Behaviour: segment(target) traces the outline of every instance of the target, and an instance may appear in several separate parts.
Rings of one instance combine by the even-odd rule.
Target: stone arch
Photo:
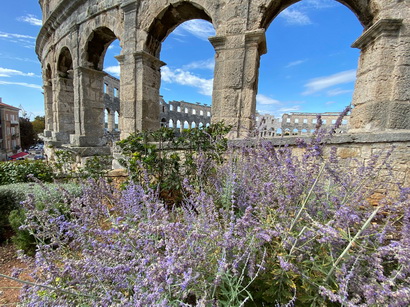
[[[89,67],[99,71],[103,71],[103,66],[105,54],[109,46],[112,42],[118,38],[110,28],[104,26],[103,27],[99,27],[92,31],[87,40],[85,50],[85,55],[84,53],[86,63],[88,63]]]
[[[52,82],[53,73],[52,72],[51,66],[49,63],[46,65],[45,76],[45,81],[48,82]]]
[[[158,58],[161,48],[161,44],[170,33],[179,25],[186,21],[194,19],[202,19],[212,23],[211,15],[205,10],[205,8],[198,4],[193,2],[181,1],[175,3],[171,3],[160,12],[154,19],[148,29],[148,36],[145,45],[145,51]]]
[[[72,55],[68,47],[63,47],[60,52],[58,57],[57,64],[57,68],[58,74],[62,77],[68,77],[68,72],[73,70],[73,62]]]
[[[54,141],[60,141],[58,142],[68,143],[71,134],[75,133],[74,116],[74,85],[73,62],[73,58],[70,50],[67,46],[63,46],[58,54],[57,65],[57,74],[54,80],[53,89],[54,95],[53,99],[52,116],[53,125],[52,134]]]
[[[356,16],[364,28],[368,28],[373,24],[374,14],[371,10],[368,0],[334,0],[344,5],[352,11]],[[267,29],[272,21],[284,10],[290,6],[300,1],[301,0],[284,0],[280,1],[274,0],[270,0],[268,4],[265,8],[264,13],[262,16],[260,24],[260,28]]]
[[[167,122],[166,118],[162,118],[161,121],[161,127],[167,127]]]

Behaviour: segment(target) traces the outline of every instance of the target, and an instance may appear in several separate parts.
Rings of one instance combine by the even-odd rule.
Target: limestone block
[[[388,112],[389,116],[388,119],[387,128],[392,129],[410,129],[410,101],[405,101],[403,102],[392,102],[389,104],[389,108]]]
[[[337,153],[337,154],[341,159],[352,158],[360,156],[360,150],[357,148],[338,148]]]

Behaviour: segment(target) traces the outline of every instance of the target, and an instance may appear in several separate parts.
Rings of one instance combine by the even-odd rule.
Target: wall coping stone
[[[363,133],[354,133],[338,134],[334,135],[331,139],[325,142],[326,144],[331,145],[354,144],[379,143],[406,142],[410,142],[410,130],[405,130],[397,132]],[[262,138],[261,141],[264,142],[270,142],[276,146],[292,145],[296,145],[296,141],[301,139],[309,143],[313,136],[284,136],[282,137]],[[245,140],[238,139],[228,141],[232,145],[238,145],[236,146],[245,145],[254,145],[257,140],[255,137],[251,139],[243,139]]]

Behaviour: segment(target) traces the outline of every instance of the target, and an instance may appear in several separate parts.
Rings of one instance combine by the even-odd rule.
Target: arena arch
[[[371,10],[371,6],[369,4],[369,0],[334,0],[344,5],[350,9],[357,17],[360,22],[365,29],[371,26],[374,20],[374,14]],[[266,8],[261,20],[260,25],[261,28],[267,29],[272,21],[284,10],[290,6],[301,1],[302,0],[284,0],[280,1],[274,0],[270,0],[266,7]]]
[[[51,136],[51,142],[68,144],[81,147],[102,146],[103,106],[101,97],[93,97],[92,92],[103,92],[98,84],[103,84],[102,61],[108,44],[116,37],[121,41],[122,51],[117,58],[121,67],[120,87],[121,113],[121,139],[138,130],[154,130],[160,127],[159,111],[153,107],[158,105],[160,78],[160,68],[165,64],[159,59],[161,43],[178,24],[191,19],[202,19],[212,22],[217,34],[209,39],[215,50],[215,65],[212,101],[212,122],[224,120],[226,124],[233,126],[231,137],[245,137],[254,125],[255,102],[260,57],[266,52],[265,30],[278,14],[298,0],[215,1],[211,0],[179,1],[72,0],[42,0],[43,22],[36,44],[36,51],[43,65],[43,78],[45,86],[46,121],[50,123],[46,135]],[[360,0],[338,0],[357,16],[364,28],[363,34],[352,45],[361,51],[349,131],[356,133],[410,129],[409,113],[410,109],[408,85],[410,81],[408,47],[410,32],[409,1]],[[72,80],[74,94],[66,101],[74,104],[74,134],[70,123],[66,129],[61,111],[70,104],[63,103],[63,84],[69,85]],[[48,89],[47,64],[52,68],[52,90]],[[52,108],[49,107],[52,93]]]
[[[184,1],[175,2],[170,4],[159,13],[154,19],[147,32],[148,36],[145,45],[145,50],[150,54],[158,58],[159,58],[161,49],[161,44],[170,33],[179,25],[186,21],[194,19],[202,19],[212,23],[212,19],[209,14],[203,7],[196,3]]]
[[[68,47],[63,46],[58,54],[57,65],[57,74],[52,89],[54,93],[52,108],[53,115],[52,119],[53,125],[52,134],[55,139],[60,142],[67,143],[69,142],[70,134],[75,133],[74,118],[74,86],[73,61],[72,54]]]

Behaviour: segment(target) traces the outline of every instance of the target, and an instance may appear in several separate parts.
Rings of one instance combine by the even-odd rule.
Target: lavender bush
[[[322,143],[335,131],[326,131],[320,128],[320,118],[316,134],[311,143],[299,142],[301,154],[295,155],[289,147],[275,148],[269,143],[258,143],[250,147],[232,148],[225,163],[214,166],[215,173],[194,183],[183,179],[185,195],[181,206],[169,209],[165,206],[149,180],[130,185],[123,191],[117,191],[103,181],[91,181],[84,185],[83,196],[70,199],[69,217],[59,215],[50,203],[47,210],[38,210],[33,206],[34,198],[25,202],[28,210],[26,227],[43,243],[38,245],[33,272],[34,283],[25,287],[22,293],[22,306],[293,306],[408,306],[410,302],[410,222],[409,189],[399,187],[400,195],[394,198],[387,197],[375,207],[368,201],[374,190],[382,188],[383,183],[375,180],[387,157],[376,157],[365,165],[350,167],[338,160],[334,149],[325,157]],[[202,167],[209,167],[202,162],[198,154],[197,171],[200,177]]]

